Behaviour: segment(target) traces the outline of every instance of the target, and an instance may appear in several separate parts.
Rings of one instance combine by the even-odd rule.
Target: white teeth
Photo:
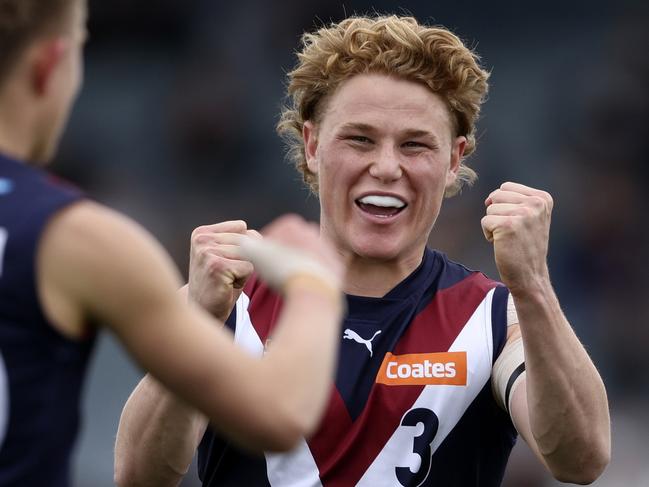
[[[389,196],[369,195],[359,199],[360,203],[372,205],[382,207],[392,207],[401,208],[405,206],[405,202],[395,197]]]

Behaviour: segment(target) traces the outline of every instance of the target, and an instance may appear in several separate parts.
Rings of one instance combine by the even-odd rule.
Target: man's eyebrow
[[[403,132],[404,138],[419,138],[421,137],[430,139],[436,143],[438,142],[438,137],[432,132],[426,130],[416,129],[408,129]]]
[[[437,144],[439,143],[439,139],[432,131],[412,128],[414,129],[406,129],[399,134],[405,138],[426,138]],[[368,133],[374,133],[379,132],[377,128],[369,124],[360,122],[349,122],[340,126],[340,130],[344,131],[349,130],[356,130]]]
[[[368,132],[376,132],[376,128],[371,125],[365,123],[353,122],[349,122],[340,126],[341,130],[356,130]]]

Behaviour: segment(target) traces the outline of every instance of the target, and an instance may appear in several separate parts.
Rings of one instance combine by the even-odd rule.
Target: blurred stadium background
[[[87,190],[91,196],[120,210],[142,223],[163,243],[186,274],[190,233],[195,226],[241,217],[257,228],[281,213],[292,211],[317,220],[317,201],[306,192],[293,168],[284,160],[282,144],[273,131],[283,94],[284,74],[292,65],[301,32],[350,14],[372,11],[410,13],[422,20],[450,27],[481,54],[484,65],[492,71],[490,95],[480,123],[478,151],[468,162],[481,174],[477,186],[446,202],[430,243],[457,260],[497,277],[489,245],[483,239],[479,224],[485,196],[504,180],[515,180],[551,191],[555,199],[550,261],[554,283],[567,315],[604,376],[610,396],[614,432],[613,462],[595,486],[649,486],[649,412],[649,318],[647,272],[649,268],[648,247],[649,51],[649,7],[646,2],[625,0],[557,1],[530,4],[526,2],[352,1],[265,1],[159,0],[153,3],[140,0],[91,1],[90,41],[86,53],[86,82],[54,169]],[[76,487],[111,487],[114,438],[121,407],[141,375],[108,334],[102,335],[88,382],[83,406],[85,419],[75,462]],[[542,472],[524,446],[515,448],[504,486],[545,487],[558,485]],[[190,472],[183,486],[199,486],[196,475]]]

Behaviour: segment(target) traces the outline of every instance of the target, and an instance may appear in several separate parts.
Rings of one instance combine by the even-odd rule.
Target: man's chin
[[[352,247],[352,253],[355,258],[370,263],[395,264],[413,262],[419,262],[423,254],[425,242],[421,245],[404,242],[395,242],[395,239],[389,239],[375,239],[371,241],[357,242]]]
[[[360,258],[368,261],[389,263],[398,260],[403,250],[393,246],[384,246],[373,244],[374,245],[359,246],[354,249],[354,253]]]

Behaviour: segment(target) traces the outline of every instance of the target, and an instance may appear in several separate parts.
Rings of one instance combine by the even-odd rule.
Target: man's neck
[[[0,95],[0,152],[8,156],[21,161],[29,161],[33,155],[33,136],[30,124],[30,116],[28,107],[18,97],[14,96],[10,89],[5,89]]]
[[[354,256],[347,259],[347,270],[344,282],[344,292],[351,295],[371,297],[383,297],[413,272],[422,262],[423,252],[411,258],[390,261],[369,259]]]

